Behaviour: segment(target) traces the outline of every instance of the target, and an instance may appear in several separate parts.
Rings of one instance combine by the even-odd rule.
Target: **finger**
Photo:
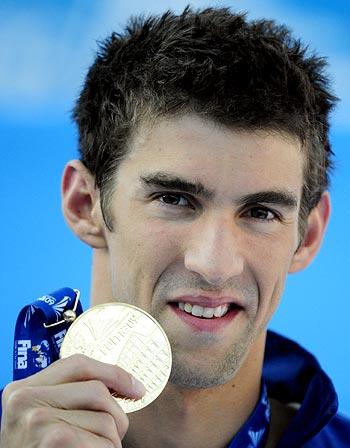
[[[42,371],[24,380],[29,385],[36,386],[45,385],[49,386],[73,382],[92,380],[98,380],[104,383],[108,389],[110,389],[121,395],[132,398],[139,399],[145,394],[146,390],[142,383],[129,373],[120,367],[98,361],[83,355],[73,355],[73,356],[63,359],[57,361]]]
[[[43,434],[38,448],[79,448],[83,447],[90,448],[122,448],[121,441],[117,442],[114,444],[108,439],[102,437],[95,434],[64,423],[60,423],[56,424],[52,424]]]
[[[117,427],[113,418],[110,414],[104,412],[84,411],[75,411],[55,409],[51,410],[52,414],[51,421],[54,423],[64,423],[96,435],[97,436],[110,440],[115,448],[119,443],[125,434],[119,434]]]
[[[24,419],[31,427],[32,432],[35,426],[42,426],[48,423],[48,415],[45,415],[45,409],[49,412],[51,408],[55,408],[67,410],[87,410],[104,412],[110,414],[113,418],[119,434],[123,437],[128,428],[129,424],[128,418],[122,409],[116,401],[111,395],[107,387],[101,382],[97,380],[90,381],[71,383],[54,386],[24,386],[15,388],[12,384],[11,392],[7,392],[6,408],[4,406],[4,411],[7,417],[8,424],[16,425],[19,419]]]
[[[123,437],[128,429],[129,423],[127,416],[102,382],[95,380],[78,383],[70,383],[56,386],[32,387],[31,393],[33,394],[32,398],[26,401],[32,402],[32,406],[48,407],[65,410],[79,410],[94,411],[110,415],[119,434]]]

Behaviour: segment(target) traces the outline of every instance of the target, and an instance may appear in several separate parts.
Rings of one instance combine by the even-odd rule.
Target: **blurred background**
[[[159,12],[169,8],[179,12],[187,5],[187,0],[158,1],[154,0],[16,0],[0,0],[0,134],[1,260],[0,264],[1,292],[0,334],[1,338],[0,365],[0,385],[6,384],[12,378],[12,347],[15,321],[20,308],[40,296],[65,286],[81,289],[84,308],[88,308],[91,253],[89,249],[74,237],[64,223],[60,209],[60,178],[65,162],[77,156],[76,131],[70,120],[70,112],[83,82],[87,70],[93,60],[98,42],[114,30],[120,31],[131,14]],[[338,391],[341,410],[350,415],[350,324],[350,296],[347,285],[350,247],[349,227],[350,213],[348,198],[350,191],[350,83],[350,5],[347,0],[339,1],[264,0],[228,0],[224,2],[192,1],[192,7],[217,6],[229,6],[238,11],[247,11],[250,18],[267,17],[285,23],[313,49],[328,57],[335,92],[342,100],[332,118],[332,131],[331,138],[336,157],[336,169],[331,190],[333,201],[333,216],[321,251],[315,262],[304,272],[290,276],[282,302],[270,327],[298,341],[318,357],[323,367],[333,380]]]

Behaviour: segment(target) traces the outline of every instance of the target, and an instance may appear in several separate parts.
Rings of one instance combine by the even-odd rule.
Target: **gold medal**
[[[146,393],[140,400],[134,400],[117,396],[113,396],[125,412],[129,413],[142,409],[158,397],[167,383],[170,375],[172,361],[171,348],[167,337],[163,329],[155,319],[143,310],[128,304],[115,302],[96,306],[81,314],[72,324],[68,330],[61,347],[60,354],[61,358],[65,358],[74,354],[83,354],[102,362],[118,365],[130,373],[143,383],[146,389]]]

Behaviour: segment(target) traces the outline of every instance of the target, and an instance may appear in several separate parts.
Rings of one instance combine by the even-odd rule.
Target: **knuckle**
[[[49,420],[49,414],[48,409],[44,408],[36,407],[38,408],[32,408],[26,413],[25,420],[25,428],[31,431],[39,428],[42,428]]]
[[[105,402],[106,398],[110,396],[110,394],[106,386],[101,381],[97,380],[90,380],[88,383],[97,400],[101,400],[101,404]]]
[[[123,413],[125,412],[121,413],[121,416],[118,421],[118,430],[119,436],[122,440],[123,438],[127,432],[129,427],[129,420],[125,413]]]
[[[40,448],[61,448],[67,446],[71,446],[72,441],[75,438],[74,429],[68,425],[63,423],[59,423],[50,427],[50,428],[45,434],[40,445]]]
[[[65,359],[65,361],[68,365],[68,362],[71,369],[72,369],[73,373],[86,375],[88,377],[93,377],[94,373],[94,372],[91,359],[85,355],[81,354],[75,354]]]
[[[16,382],[11,382],[6,385],[3,390],[3,396],[5,396],[10,393],[18,387],[18,383]]]
[[[6,407],[3,405],[7,404],[8,401],[13,392],[16,390],[18,386],[17,385],[15,382],[11,382],[5,386],[3,390],[2,399],[3,407]]]
[[[104,412],[100,415],[101,419],[99,425],[100,434],[105,438],[106,438],[107,443],[108,441],[112,441],[119,442],[120,440],[119,431],[118,431],[116,422],[114,418],[111,414]],[[114,446],[113,443],[112,446]]]
[[[88,386],[90,390],[90,393],[93,397],[94,403],[94,407],[100,410],[105,410],[109,409],[107,407],[111,397],[110,393],[108,389],[101,381],[97,380],[91,380],[89,381],[88,382]]]
[[[108,413],[104,413],[103,418],[103,423],[106,429],[110,431],[109,432],[113,430],[115,431],[115,421],[112,415]]]
[[[30,386],[23,387],[11,386],[7,391],[5,395],[4,400],[5,408],[9,411],[15,413],[25,408],[26,403],[33,401],[33,388],[29,387]]]

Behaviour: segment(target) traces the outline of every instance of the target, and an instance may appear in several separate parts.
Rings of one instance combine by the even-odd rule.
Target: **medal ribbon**
[[[24,307],[19,313],[16,324],[15,331],[13,367],[13,380],[20,380],[36,373],[40,371],[58,359],[61,345],[70,323],[83,312],[79,298],[80,292],[66,287],[39,298],[32,303]]]
[[[269,429],[271,412],[268,398],[266,385],[264,381],[262,381],[262,385],[259,400],[255,408],[250,416],[239,431],[231,441],[227,448],[263,448],[266,443]]]

